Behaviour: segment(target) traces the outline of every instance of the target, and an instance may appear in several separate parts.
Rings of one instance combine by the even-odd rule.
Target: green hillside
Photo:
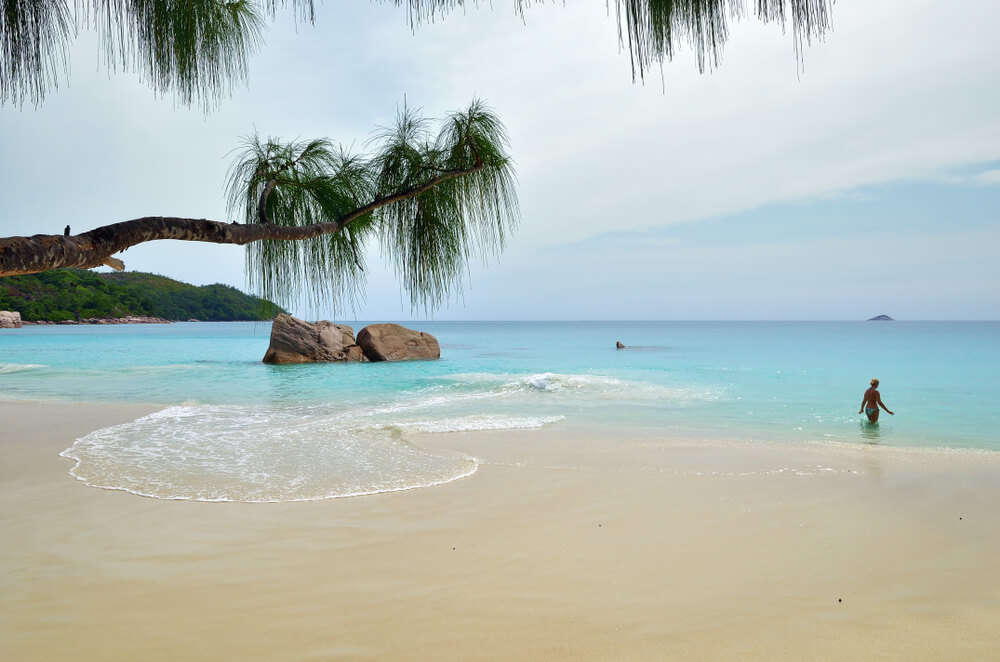
[[[272,303],[243,293],[232,287],[220,284],[195,286],[158,275],[139,272],[105,273],[74,269],[61,269],[38,274],[0,278],[0,310],[18,311],[25,321],[47,320],[52,321],[118,317],[130,315],[162,317],[171,320],[187,320],[192,318],[207,321],[268,320],[282,310]]]

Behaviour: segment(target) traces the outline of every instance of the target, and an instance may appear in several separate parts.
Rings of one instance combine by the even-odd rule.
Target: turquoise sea
[[[409,442],[408,433],[550,428],[630,438],[652,435],[689,440],[796,443],[815,442],[1000,450],[1000,322],[589,322],[405,322],[438,337],[443,351],[441,361],[382,364],[263,365],[270,327],[268,323],[187,323],[116,326],[36,326],[0,334],[0,392],[3,398],[159,404],[159,412],[125,425],[98,431],[76,442],[64,455],[77,462],[73,475],[90,484],[165,498],[263,501],[324,498],[414,487],[448,481],[475,472],[476,458],[429,453]],[[896,414],[871,427],[856,412],[871,377],[879,377],[884,401]],[[629,348],[615,350],[617,339]]]

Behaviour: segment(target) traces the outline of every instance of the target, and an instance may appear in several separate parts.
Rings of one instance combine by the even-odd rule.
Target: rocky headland
[[[86,318],[78,320],[72,320],[50,321],[45,320],[29,321],[21,321],[21,325],[82,325],[86,324],[93,325],[136,324],[170,324],[171,320],[158,317],[144,316],[124,316],[126,317],[108,318]]]

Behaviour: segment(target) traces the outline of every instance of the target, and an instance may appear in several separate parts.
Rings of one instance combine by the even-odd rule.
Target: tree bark
[[[259,200],[258,207],[258,222],[262,224],[266,224],[270,222],[266,209],[267,200],[271,192],[277,184],[277,179],[272,178],[267,182]]]
[[[112,255],[132,246],[151,241],[167,239],[243,245],[262,240],[297,241],[339,232],[351,222],[384,206],[419,195],[450,179],[474,173],[485,166],[477,159],[476,165],[470,169],[447,171],[421,185],[383,196],[332,221],[303,226],[285,226],[268,223],[258,223],[242,225],[211,220],[158,216],[150,216],[103,226],[76,236],[50,235],[0,238],[0,277],[35,273],[64,267],[89,268],[106,265],[119,270],[124,270],[124,263]]]

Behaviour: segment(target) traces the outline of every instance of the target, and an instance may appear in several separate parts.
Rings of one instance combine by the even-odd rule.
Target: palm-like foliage
[[[750,10],[742,0],[617,0],[619,33],[626,43],[632,59],[633,73],[642,76],[653,64],[672,59],[678,44],[688,43],[694,51],[700,72],[718,65],[722,47],[728,38],[729,22],[750,13],[763,22],[780,22],[784,27],[790,15],[796,57],[800,59],[803,42],[808,43],[814,37],[822,37],[830,24],[830,0],[754,0]]]
[[[365,167],[326,140],[281,142],[275,139],[252,136],[245,141],[244,148],[231,169],[228,184],[230,213],[240,216],[248,223],[270,223],[280,226],[306,226],[332,221],[368,202],[372,195]],[[353,299],[364,281],[363,263],[358,248],[365,224],[361,222],[344,231],[301,241],[264,241],[253,244],[247,249],[247,274],[259,290],[291,296],[304,290],[318,298]]]
[[[230,91],[232,82],[246,78],[248,59],[261,41],[262,21],[257,7],[248,0],[79,0],[85,21],[98,31],[109,69],[137,70],[159,94],[174,91],[181,103],[188,105],[199,100],[207,106]]]
[[[729,23],[750,14],[764,22],[778,22],[784,25],[791,19],[796,56],[800,58],[802,43],[824,35],[830,24],[830,0],[685,0],[614,0],[620,40],[630,53],[634,75],[642,77],[653,64],[672,59],[678,46],[685,43],[694,50],[700,71],[716,66],[728,35]],[[407,8],[411,25],[437,20],[453,10],[470,4],[467,0],[383,0]],[[522,15],[532,4],[543,4],[545,0],[513,0],[515,11]]]
[[[58,83],[60,71],[67,62],[69,44],[78,29],[88,27],[98,32],[105,61],[110,69],[136,71],[159,93],[175,92],[180,102],[187,105],[200,101],[206,108],[229,92],[233,83],[245,79],[248,59],[261,42],[264,15],[273,15],[279,8],[290,7],[297,17],[311,22],[314,18],[314,0],[75,0],[72,12],[68,0],[0,0],[0,103],[29,101],[38,105],[47,91]]]
[[[614,0],[620,40],[630,53],[634,75],[642,77],[653,64],[672,59],[678,45],[686,43],[694,49],[700,71],[716,66],[728,36],[729,22],[751,14],[763,22],[778,22],[785,26],[790,16],[796,55],[800,57],[803,43],[824,35],[830,24],[830,0],[681,0]],[[454,9],[464,7],[467,0],[389,0],[398,6],[406,5],[411,24],[434,21]],[[514,0],[515,10],[522,15],[531,4],[540,4],[545,0]]]
[[[68,43],[74,29],[73,18],[66,0],[0,0],[0,104],[10,100],[21,101],[26,98],[36,104],[40,102],[48,89],[58,83],[60,70],[66,68]]]
[[[449,115],[434,134],[429,122],[405,107],[398,114],[396,124],[376,135],[367,156],[352,155],[324,140],[283,142],[254,136],[248,139],[231,169],[228,183],[230,211],[247,223],[266,223],[286,227],[328,226],[329,232],[299,241],[264,240],[247,245],[247,265],[250,282],[267,297],[288,302],[305,293],[315,303],[352,303],[363,287],[365,250],[377,242],[397,271],[414,307],[433,308],[460,289],[469,258],[495,256],[503,247],[506,235],[517,223],[518,209],[512,164],[507,152],[507,138],[501,122],[481,101],[474,101],[466,110]]]
[[[69,41],[80,26],[98,30],[105,58],[111,69],[135,70],[160,93],[174,93],[183,104],[202,103],[207,109],[229,92],[233,83],[245,79],[248,59],[260,42],[263,19],[286,7],[299,20],[311,22],[315,19],[315,0],[75,0],[76,13],[71,11],[67,0],[0,0],[0,103],[40,103],[47,91],[58,82],[60,70],[67,60]],[[631,56],[634,76],[642,77],[651,66],[672,58],[677,47],[686,44],[695,50],[700,70],[716,66],[732,20],[751,15],[764,22],[791,23],[797,55],[803,43],[823,35],[830,24],[830,0],[614,0],[620,40]],[[412,25],[434,20],[478,0],[372,0],[406,7]],[[524,13],[531,4],[540,4],[546,0],[512,0],[516,12]]]

